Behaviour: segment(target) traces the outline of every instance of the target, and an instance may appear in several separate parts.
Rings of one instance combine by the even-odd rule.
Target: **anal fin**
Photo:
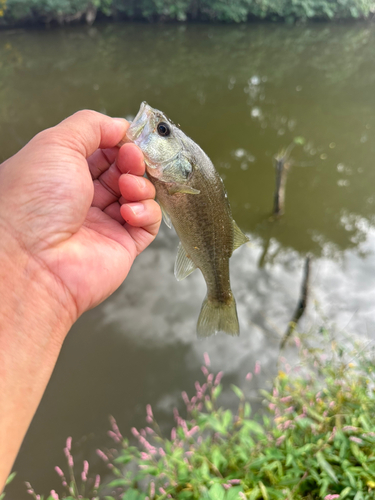
[[[249,241],[249,238],[243,233],[234,220],[233,221],[234,238],[233,241],[233,251]]]
[[[182,280],[191,274],[196,268],[196,266],[192,260],[188,256],[180,241],[178,248],[177,256],[176,258],[174,272],[175,276],[178,281]]]

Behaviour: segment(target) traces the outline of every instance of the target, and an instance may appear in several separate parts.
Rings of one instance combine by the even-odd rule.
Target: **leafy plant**
[[[242,389],[231,386],[239,401],[237,412],[219,405],[223,372],[215,375],[209,371],[209,357],[202,369],[205,379],[202,385],[196,381],[194,396],[181,393],[186,405],[186,417],[174,411],[176,424],[169,437],[163,436],[148,404],[146,420],[149,425],[143,430],[131,429],[138,444],[132,447],[121,435],[113,419],[110,434],[120,448],[115,456],[112,451],[98,453],[111,470],[112,480],[106,487],[120,489],[119,498],[126,500],[146,500],[171,498],[185,500],[205,499],[210,500],[258,499],[269,500],[296,500],[335,499],[366,500],[375,499],[375,351],[356,344],[349,350],[332,343],[330,355],[320,354],[318,350],[301,346],[300,339],[295,339],[300,351],[300,364],[293,369],[285,361],[270,391],[261,391],[267,409],[262,416],[252,417],[251,407]],[[254,372],[247,375],[246,380],[250,380],[260,372],[260,366],[257,362]],[[80,498],[71,483],[70,498]]]

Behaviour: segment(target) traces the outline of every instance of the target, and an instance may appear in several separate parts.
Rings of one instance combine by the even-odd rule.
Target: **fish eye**
[[[169,135],[170,133],[170,129],[168,125],[164,122],[160,122],[157,127],[158,134],[165,137]]]

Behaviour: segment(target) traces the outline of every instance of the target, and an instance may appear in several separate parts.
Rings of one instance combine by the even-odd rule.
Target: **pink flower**
[[[171,433],[171,439],[173,442],[176,438],[176,428],[172,428]]]
[[[110,461],[109,460],[107,456],[102,450],[98,449],[97,448],[96,452],[99,457],[106,462]]]
[[[364,444],[363,443],[362,439],[359,438],[354,436],[350,436],[349,439],[350,440],[353,442],[360,444]]]
[[[259,361],[256,361],[254,372],[256,376],[257,375],[260,374],[261,370],[261,366]]]
[[[94,487],[95,490],[99,487],[100,483],[100,475],[96,475],[96,477]]]
[[[54,500],[59,500],[59,497],[55,490],[51,490],[50,494]]]
[[[214,384],[216,386],[220,384],[222,378],[224,373],[222,372],[224,371],[220,371],[217,375],[215,379]],[[203,387],[202,385],[202,389],[203,391]]]
[[[153,416],[152,408],[150,404],[149,403],[146,407],[146,411],[148,416],[149,416],[152,420]]]
[[[187,437],[191,437],[199,430],[199,426],[198,425],[194,426],[187,434]]]
[[[159,487],[159,491],[162,495],[166,494],[166,491],[163,489],[165,488]]]
[[[299,338],[297,337],[295,337],[294,340],[297,348],[300,348],[301,344],[301,342]]]
[[[204,361],[206,366],[209,367],[210,365],[210,360],[209,356],[207,352],[205,352],[204,355]]]
[[[159,452],[160,456],[164,457],[165,455],[166,457],[166,454],[163,448],[159,447]]]
[[[139,438],[140,435],[138,431],[135,427],[132,427],[131,430],[132,434],[136,437]]]
[[[207,368],[205,367],[207,366],[202,366],[201,369],[204,375],[207,377],[208,373],[209,373]]]
[[[334,438],[337,431],[337,429],[335,425],[330,436],[328,440],[328,442],[332,441]]]
[[[277,439],[276,442],[276,446],[280,446],[282,443],[286,438],[286,437],[287,436],[283,435]]]
[[[64,476],[64,474],[60,467],[56,466],[55,469],[55,470],[62,479]]]
[[[123,438],[123,437],[120,432],[115,419],[113,416],[110,416],[110,422],[113,430],[117,436],[120,442]]]
[[[207,380],[208,384],[212,384],[213,379],[213,375],[214,374],[210,373],[207,378]]]
[[[185,404],[188,405],[189,403],[189,399],[187,394],[184,390],[182,393],[182,398]]]
[[[222,483],[223,488],[227,490],[231,488],[231,484],[224,483],[223,485]]]
[[[292,400],[292,396],[287,396],[282,398],[279,400],[283,403],[286,403],[291,401]]]
[[[294,410],[294,408],[295,407],[292,406],[288,407],[286,410],[285,408],[285,413],[292,413]]]
[[[237,479],[232,479],[227,482],[233,485],[234,484],[240,484],[241,482],[241,480]]]
[[[85,460],[83,463],[83,470],[81,474],[82,481],[85,482],[86,482],[87,478],[87,474],[89,469],[89,465],[88,461]]]
[[[253,376],[251,372],[247,373],[247,374],[245,378],[247,378],[245,379],[249,381],[251,380]]]
[[[148,454],[144,452],[141,452],[141,459],[143,460],[147,460],[151,459],[151,456]]]
[[[139,439],[140,443],[144,446],[149,453],[153,455],[154,454],[156,454],[156,448],[149,443],[143,436],[140,436]]]
[[[338,494],[329,494],[324,497],[324,500],[332,500],[340,498],[340,495]]]
[[[111,430],[107,432],[108,436],[112,438],[115,442],[119,443],[120,441],[120,440],[117,434]]]
[[[68,437],[66,441],[66,448],[70,451],[71,449],[72,437]]]
[[[150,498],[153,498],[155,494],[155,484],[156,483],[152,482],[150,484]]]

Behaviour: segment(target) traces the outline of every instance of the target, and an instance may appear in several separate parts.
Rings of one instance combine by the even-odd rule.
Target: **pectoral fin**
[[[178,248],[177,256],[176,258],[174,272],[175,276],[178,281],[182,280],[191,274],[196,268],[196,266],[192,260],[188,256],[180,241]]]
[[[240,229],[237,225],[235,221],[233,220],[234,239],[233,242],[233,251],[235,250],[245,243],[246,243],[250,240],[249,239]]]
[[[159,200],[159,204],[162,212],[162,216],[164,221],[167,226],[167,227],[171,229],[172,225],[170,217],[168,213],[160,202]]]
[[[175,184],[170,188],[168,189],[168,193],[171,195],[178,193],[195,194],[200,194],[200,190],[195,189],[189,186],[181,184]]]

